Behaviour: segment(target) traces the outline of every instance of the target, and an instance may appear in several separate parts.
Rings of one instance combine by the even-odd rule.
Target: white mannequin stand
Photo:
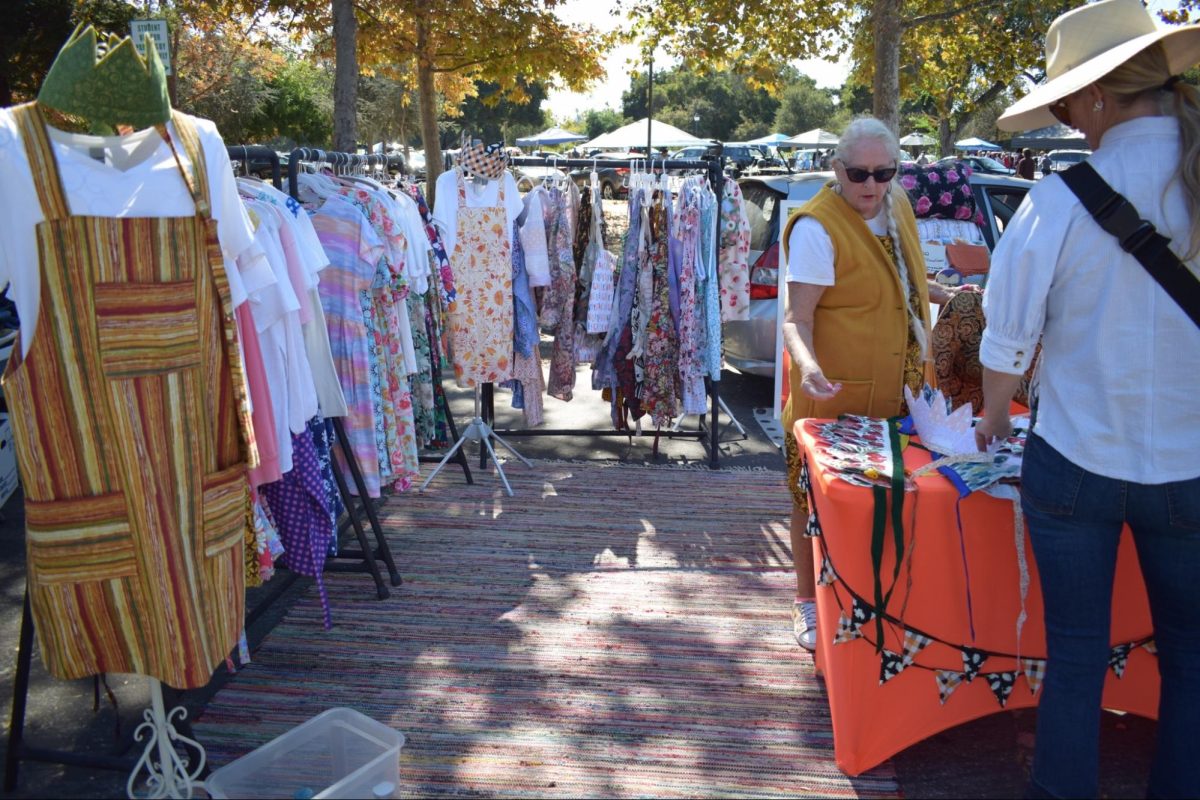
[[[191,798],[196,787],[201,784],[197,780],[206,763],[205,749],[196,741],[177,733],[173,723],[186,717],[187,711],[181,706],[174,707],[169,713],[165,712],[161,682],[151,677],[151,708],[144,711],[144,720],[135,731],[134,740],[140,742],[144,736],[149,736],[144,751],[127,781],[127,795],[131,798]],[[177,742],[186,744],[200,755],[193,769],[189,758],[182,756],[175,747]],[[139,794],[135,788],[142,779],[143,770],[148,793]]]
[[[481,388],[478,384],[475,388],[475,413],[458,440],[429,475],[420,488],[423,492],[433,479],[466,441],[474,441],[481,442],[488,452],[507,493],[511,497],[514,493],[506,477],[502,463],[498,459],[490,440],[492,438],[509,450],[514,456],[527,466],[532,467],[531,463],[506,441],[494,433],[493,429],[481,418]]]

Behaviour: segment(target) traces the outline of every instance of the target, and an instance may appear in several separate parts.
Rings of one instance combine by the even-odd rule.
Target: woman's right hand
[[[829,400],[838,394],[842,388],[842,384],[829,382],[819,367],[802,374],[801,390],[804,394],[815,400]]]

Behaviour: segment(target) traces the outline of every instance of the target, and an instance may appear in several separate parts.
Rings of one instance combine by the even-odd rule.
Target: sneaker
[[[810,651],[815,651],[817,640],[817,613],[814,601],[795,601],[792,609],[793,631],[797,643],[802,647]]]

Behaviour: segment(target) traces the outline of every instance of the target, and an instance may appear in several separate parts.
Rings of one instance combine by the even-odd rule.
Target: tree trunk
[[[871,22],[874,44],[873,115],[898,134],[900,97],[899,65],[901,36],[903,32],[901,16],[902,0],[874,0],[871,10]]]
[[[429,53],[429,34],[428,19],[422,14],[416,19],[417,43],[417,66],[418,100],[423,143],[426,165],[426,189],[427,201],[432,209],[435,200],[435,186],[438,175],[442,172],[442,156],[437,121],[436,94],[432,59]]]
[[[951,124],[948,116],[943,116],[939,121],[939,146],[943,157],[951,155],[953,151],[954,131],[951,130]]]
[[[333,145],[335,151],[354,152],[357,142],[357,89],[358,75],[356,42],[357,36],[357,22],[354,9],[353,0],[332,0],[333,24],[333,33],[335,44],[334,109],[334,130]]]

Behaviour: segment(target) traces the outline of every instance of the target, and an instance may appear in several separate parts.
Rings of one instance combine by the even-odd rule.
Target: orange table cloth
[[[917,654],[913,664],[881,685],[881,655],[875,651],[875,622],[861,626],[865,638],[834,644],[841,617],[851,612],[854,595],[871,605],[874,597],[871,544],[874,503],[871,490],[837,479],[812,456],[818,420],[799,420],[794,431],[807,461],[812,493],[822,534],[813,541],[818,582],[826,554],[835,577],[832,584],[817,586],[818,631],[817,664],[824,676],[830,705],[837,767],[856,776],[905,748],[940,731],[1004,709],[989,684],[987,673],[1016,672],[1016,680],[1007,699],[1007,709],[1035,706],[1039,702],[1015,657],[1045,660],[1042,600],[1032,548],[1025,537],[1030,583],[1025,603],[1027,615],[1018,651],[1016,623],[1021,607],[1013,502],[976,492],[961,500],[962,544],[954,506],[960,496],[950,481],[935,471],[916,479],[917,491],[904,493],[905,560],[885,615],[904,624],[884,623],[884,648],[902,654],[906,628],[936,639]],[[1120,544],[1113,600],[1112,645],[1148,641],[1152,632],[1147,599],[1130,532],[1126,529]],[[1145,645],[1130,649],[1122,679],[1108,669],[1103,706],[1156,718],[1159,688],[1156,658]],[[942,705],[936,671],[963,669],[963,647],[992,652],[973,681],[959,684]],[[895,562],[889,513],[881,571],[884,590],[890,585]],[[911,472],[930,461],[929,452],[910,446],[904,452],[905,468]],[[973,614],[968,615],[965,573],[969,574]]]

